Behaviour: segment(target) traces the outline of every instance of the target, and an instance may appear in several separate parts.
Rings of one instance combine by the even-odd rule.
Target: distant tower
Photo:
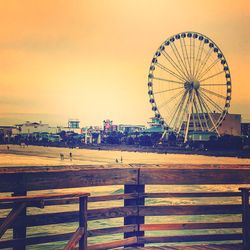
[[[77,119],[69,119],[68,122],[68,127],[73,129],[77,129],[80,128],[80,121]]]

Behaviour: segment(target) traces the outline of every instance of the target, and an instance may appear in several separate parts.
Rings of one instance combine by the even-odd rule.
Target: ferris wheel
[[[182,32],[171,37],[161,44],[154,55],[150,67],[148,78],[148,92],[152,109],[155,113],[155,117],[159,119],[161,124],[164,128],[164,136],[168,130],[184,136],[184,140],[186,143],[189,132],[201,131],[202,132],[214,132],[219,135],[218,128],[227,114],[230,104],[232,89],[231,77],[228,64],[223,54],[216,44],[209,38],[197,32]]]

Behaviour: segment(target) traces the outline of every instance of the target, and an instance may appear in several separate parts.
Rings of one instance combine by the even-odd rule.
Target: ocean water
[[[0,146],[0,166],[9,166],[62,165],[81,165],[112,164],[116,164],[122,167],[122,164],[139,163],[151,164],[149,163],[159,164],[163,163],[208,164],[250,164],[250,159],[243,159],[228,157],[215,157],[195,155],[167,154],[112,151],[58,148],[36,147],[31,146],[23,148],[11,145],[8,151],[6,146]],[[177,223],[200,222],[237,222],[241,221],[241,215],[201,215],[199,216],[164,216],[146,217],[146,223]],[[234,185],[192,185],[168,186],[148,185],[145,192],[220,192],[237,191],[240,186]],[[203,205],[210,204],[240,204],[240,199],[236,197],[228,197],[226,198],[176,198],[146,199],[146,205],[178,205],[199,204]],[[60,224],[28,228],[27,233],[29,237],[52,235],[58,233],[65,233],[74,231],[77,227],[77,223],[64,223]],[[207,234],[240,233],[240,229],[212,229],[208,230],[174,230],[151,232],[147,232],[146,235],[176,235],[199,234]],[[104,187],[95,187],[71,189],[71,191],[85,191],[90,192],[92,196],[123,193],[123,186],[106,186]],[[78,211],[78,204],[58,206],[50,206],[43,209],[28,208],[28,214],[51,213],[66,211]],[[90,221],[88,225],[89,229],[93,229],[119,226],[123,226],[123,218],[105,219],[104,220]],[[88,243],[92,244],[107,242],[124,238],[122,234],[118,234],[89,238]],[[109,202],[101,202],[89,203],[89,209],[113,207],[123,206],[123,201],[111,201]],[[40,245],[34,245],[27,248],[32,250],[55,249],[65,246],[65,242],[59,242]],[[7,239],[12,237],[12,231],[8,230],[3,239]],[[6,216],[8,212],[7,210],[0,210],[0,217]],[[65,159],[60,161],[59,153],[64,153]],[[71,151],[73,155],[73,159],[71,162],[68,155]],[[48,190],[49,193],[58,192],[58,190]],[[32,194],[38,193],[36,192],[29,192]]]

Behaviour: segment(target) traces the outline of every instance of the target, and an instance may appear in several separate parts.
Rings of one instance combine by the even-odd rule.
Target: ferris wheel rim
[[[210,48],[216,53],[218,58],[223,66],[223,71],[222,71],[225,75],[226,84],[221,84],[222,85],[226,85],[226,90],[225,103],[223,109],[220,113],[220,116],[212,128],[208,129],[208,131],[212,131],[216,130],[220,125],[224,119],[227,113],[230,106],[232,90],[232,80],[230,71],[229,66],[225,57],[223,53],[220,49],[218,45],[211,39],[205,35],[201,33],[192,31],[184,31],[186,32],[181,32],[167,38],[158,48],[154,54],[153,58],[151,62],[149,71],[148,80],[148,93],[150,98],[150,102],[152,106],[152,109],[155,113],[155,117],[159,119],[162,126],[164,126],[165,130],[167,130],[171,127],[168,120],[167,122],[162,116],[157,103],[155,101],[155,94],[153,88],[153,82],[154,76],[153,74],[155,70],[155,66],[157,62],[157,59],[161,54],[167,44],[167,46],[179,39],[184,37],[184,38],[188,37],[200,40],[200,41],[204,40],[208,43]],[[184,80],[182,77],[177,77],[176,74],[175,77],[182,81],[187,80],[191,81],[185,73],[181,75],[187,76]],[[203,78],[197,85],[207,80]],[[179,132],[175,128],[171,129],[175,132]],[[204,94],[204,100],[206,95]],[[204,41],[203,45],[206,43]],[[180,71],[180,69],[176,71]],[[191,59],[191,54],[190,57]],[[176,83],[177,85],[177,80]]]

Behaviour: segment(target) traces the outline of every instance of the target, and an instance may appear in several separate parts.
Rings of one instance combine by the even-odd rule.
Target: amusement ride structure
[[[219,135],[218,128],[227,114],[230,104],[232,89],[231,77],[229,67],[224,55],[216,44],[209,38],[202,34],[195,32],[183,32],[170,37],[162,43],[155,53],[151,62],[148,78],[148,92],[152,109],[164,128],[163,139],[168,131],[174,132],[178,135],[183,135],[186,143],[189,132],[214,132]]]

